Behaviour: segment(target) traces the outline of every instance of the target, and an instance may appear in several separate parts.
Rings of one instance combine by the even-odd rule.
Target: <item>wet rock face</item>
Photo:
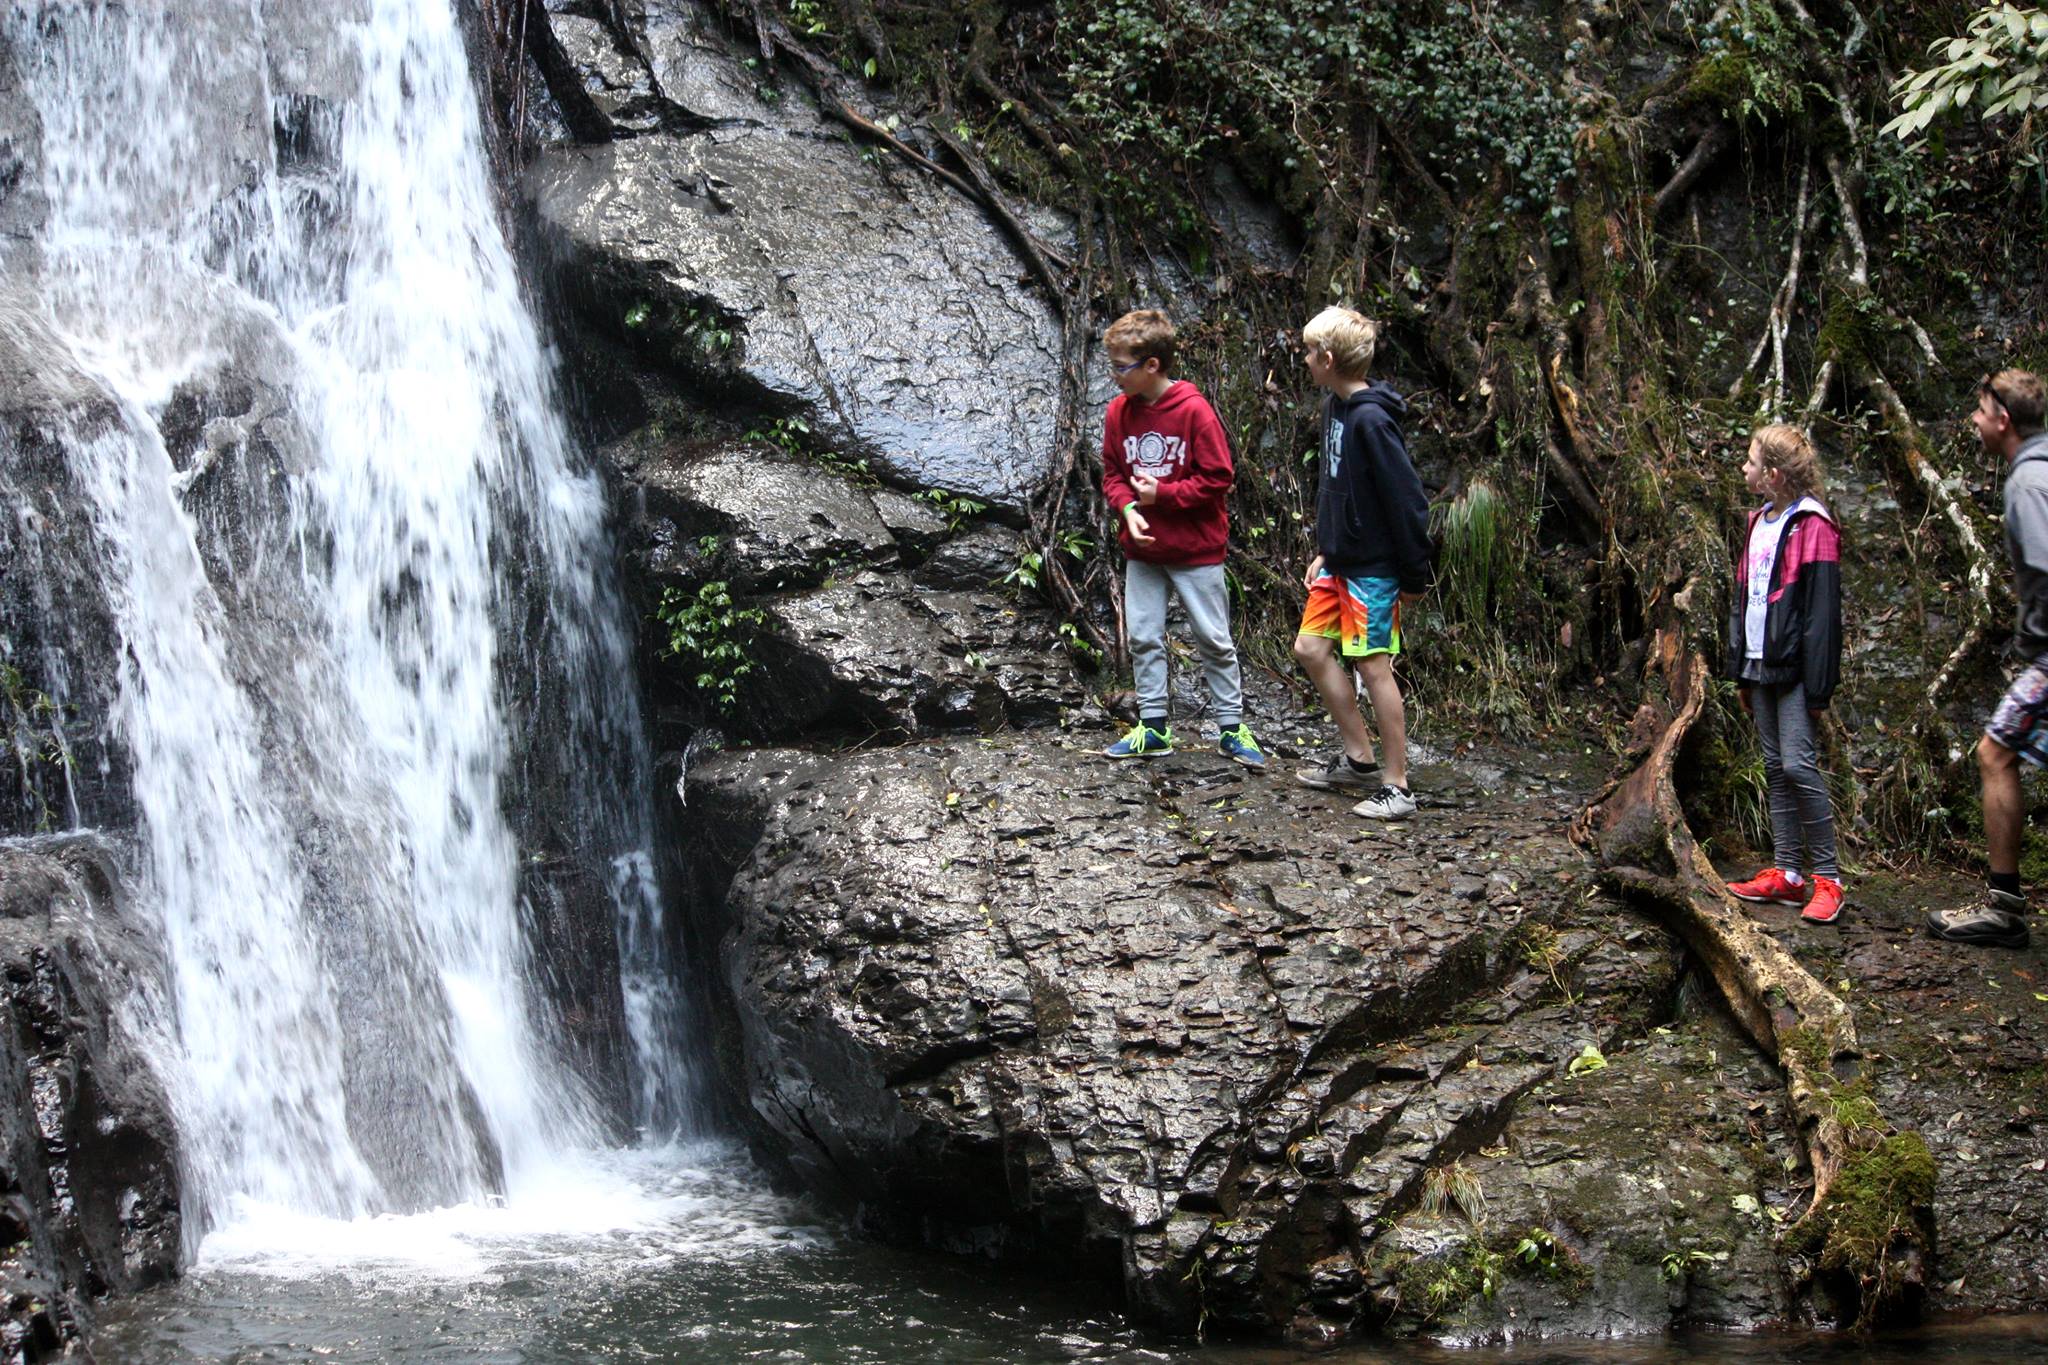
[[[652,458],[632,465],[642,491],[643,516],[656,533],[648,538],[648,572],[659,581],[700,581],[708,575],[722,575],[737,591],[754,592],[815,585],[844,566],[893,561],[898,544],[871,496],[847,481],[756,447],[737,447],[676,459]]]
[[[814,441],[869,460],[878,474],[1018,509],[1051,471],[1060,367],[1060,325],[1002,237],[960,194],[821,128],[818,114],[792,86],[767,103],[741,61],[690,6],[657,5],[632,29],[569,14],[549,21],[573,56],[580,97],[669,110],[667,121],[607,116],[602,132],[541,154],[529,175],[528,192],[567,287],[590,328],[662,369],[714,383],[747,405],[802,416]]]
[[[1445,769],[1427,775],[1439,803],[1426,822],[1382,829],[1205,754],[1125,767],[1045,733],[848,755],[734,754],[695,767],[687,805],[719,827],[759,832],[731,885],[722,967],[739,1022],[734,1078],[771,1148],[809,1185],[840,1191],[880,1230],[1116,1275],[1138,1312],[1175,1326],[1232,1324],[1321,1343],[1378,1328],[1482,1341],[1520,1334],[1658,1331],[1682,1320],[1745,1327],[1782,1315],[1791,1295],[1769,1249],[1784,1135],[1729,1096],[1726,1076],[1693,1076],[1649,1029],[1674,1012],[1679,956],[1667,936],[1581,889],[1581,863],[1546,820],[1557,795],[1519,777],[1480,788]],[[1696,1121],[1709,1098],[1731,1114],[1721,1125]],[[1773,1078],[1735,1069],[1766,1098]]]
[[[737,722],[762,733],[857,731],[909,735],[1051,723],[1090,704],[1049,611],[1003,583],[1023,552],[1022,536],[1005,526],[947,517],[935,502],[867,485],[762,446],[662,442],[642,433],[607,448],[607,458],[631,487],[639,568],[656,592],[687,603],[723,583],[741,611],[760,613],[760,626],[746,643],[756,665],[741,700]]]
[[[127,753],[110,735],[118,675],[118,632],[107,587],[116,575],[92,523],[91,508],[68,466],[64,442],[73,432],[111,431],[115,421],[112,400],[58,358],[63,353],[17,283],[0,282],[0,560],[8,569],[0,578],[0,798],[0,833],[65,827],[76,820],[118,826],[130,820]]]
[[[121,917],[112,852],[90,836],[63,836],[0,845],[0,1049],[5,1055],[0,1087],[0,1158],[6,1169],[0,1228],[13,1252],[0,1266],[13,1329],[44,1350],[75,1335],[93,1297],[143,1288],[176,1274],[181,1246],[177,1144],[166,1099],[154,1072],[120,1022],[139,998],[162,998],[156,954]]]

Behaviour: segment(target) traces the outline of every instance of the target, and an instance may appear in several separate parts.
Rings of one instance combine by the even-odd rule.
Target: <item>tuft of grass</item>
[[[1454,1206],[1475,1226],[1483,1224],[1486,1212],[1486,1200],[1483,1188],[1476,1174],[1463,1164],[1462,1159],[1455,1159],[1443,1166],[1431,1168],[1425,1173],[1421,1201],[1422,1210],[1432,1215],[1441,1215]]]

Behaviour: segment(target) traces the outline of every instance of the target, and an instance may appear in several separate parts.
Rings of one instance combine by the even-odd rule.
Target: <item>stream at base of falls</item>
[[[2048,1317],[1985,1319],[1866,1339],[1847,1334],[1713,1335],[1453,1350],[1411,1342],[1375,1342],[1320,1355],[1274,1345],[1165,1338],[1128,1323],[1104,1293],[1069,1281],[1037,1280],[972,1259],[876,1247],[810,1204],[777,1196],[736,1146],[703,1143],[641,1151],[603,1151],[567,1161],[514,1204],[342,1221],[246,1207],[210,1238],[183,1282],[108,1305],[89,1341],[101,1365],[441,1362],[490,1365],[580,1365],[584,1362],[1003,1362],[1012,1365],[1089,1361],[1198,1365],[1279,1365],[1283,1362],[1632,1362],[1916,1361],[1961,1365],[2048,1360]]]

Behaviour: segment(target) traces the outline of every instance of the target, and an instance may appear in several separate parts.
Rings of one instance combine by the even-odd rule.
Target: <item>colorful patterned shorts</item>
[[[1398,655],[1402,648],[1398,583],[1395,579],[1374,577],[1339,578],[1324,571],[1311,585],[1298,634],[1339,640],[1343,657],[1354,658],[1378,654]]]
[[[2041,655],[2021,671],[2005,692],[1984,731],[1994,741],[2036,766],[2048,768],[2048,724],[2042,724],[2048,716],[2048,655]]]

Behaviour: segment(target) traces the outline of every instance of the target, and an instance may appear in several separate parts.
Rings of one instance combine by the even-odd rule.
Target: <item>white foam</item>
[[[678,1259],[733,1258],[820,1247],[833,1241],[831,1231],[812,1221],[805,1205],[773,1195],[746,1159],[722,1144],[696,1144],[645,1150],[583,1150],[534,1173],[500,1201],[463,1203],[422,1213],[339,1218],[314,1215],[243,1196],[233,1202],[227,1220],[205,1238],[192,1272],[198,1276],[233,1273],[296,1279],[339,1277],[362,1283],[495,1282],[551,1264],[572,1266],[583,1274],[608,1267],[642,1271]]]

